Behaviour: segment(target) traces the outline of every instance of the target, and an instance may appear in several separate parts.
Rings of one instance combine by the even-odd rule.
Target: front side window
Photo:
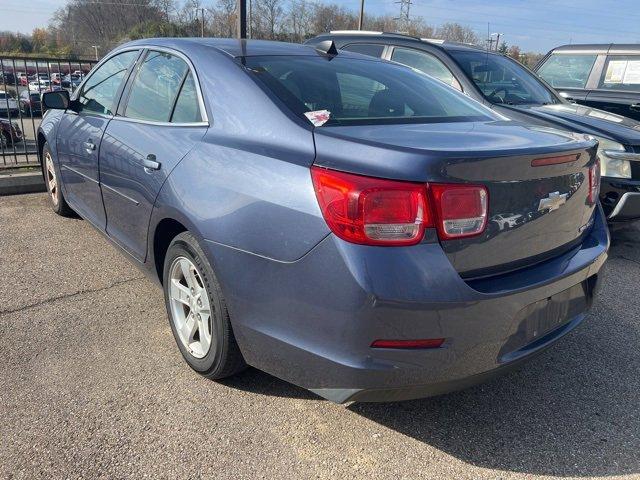
[[[494,120],[498,117],[481,104],[429,77],[400,65],[373,60],[335,57],[330,60],[321,56],[256,56],[243,59],[247,69],[290,110],[301,118],[318,126],[311,118],[322,117],[321,125],[354,125],[416,123],[433,123]]]
[[[538,70],[538,74],[554,88],[576,88],[580,89],[585,88],[587,81],[596,59],[598,55],[592,54],[552,54]]]
[[[83,112],[95,113],[107,115],[112,115],[115,108],[118,94],[121,85],[129,68],[138,56],[139,51],[128,51],[119,54],[113,57],[100,66],[91,76],[84,85],[78,96],[78,100],[81,106]]]
[[[149,51],[141,65],[132,85],[124,115],[129,118],[158,122],[169,122],[178,94],[189,70],[186,62],[177,56],[165,52]]]
[[[640,54],[633,56],[608,56],[603,75],[600,81],[599,88],[613,90],[640,91]]]
[[[547,86],[534,74],[512,59],[501,55],[487,53],[479,50],[475,51],[460,50],[449,52],[468,78],[472,80],[487,100],[494,104],[521,105],[543,105],[560,102]]]
[[[460,85],[451,72],[444,64],[441,60],[430,54],[412,49],[399,47],[395,47],[391,59],[393,61],[414,68],[443,82],[459,90],[463,90]]]

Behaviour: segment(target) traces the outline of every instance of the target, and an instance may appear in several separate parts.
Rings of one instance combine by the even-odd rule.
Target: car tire
[[[9,139],[9,135],[4,132],[0,132],[0,151],[3,151],[9,148],[9,143],[10,145]]]
[[[237,373],[247,367],[234,336],[226,303],[216,276],[211,265],[196,239],[190,232],[184,232],[175,237],[168,248],[165,258],[163,273],[163,286],[167,311],[171,328],[176,342],[184,359],[193,370],[210,379],[221,379]]]
[[[66,217],[74,216],[74,213],[67,203],[62,192],[60,179],[57,174],[53,160],[53,155],[49,146],[46,142],[43,147],[42,158],[43,163],[42,167],[45,183],[54,212],[61,216]]]

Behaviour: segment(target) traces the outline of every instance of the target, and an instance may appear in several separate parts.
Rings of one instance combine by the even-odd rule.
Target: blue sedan
[[[42,98],[47,110],[38,133],[43,172],[54,211],[63,216],[77,214],[107,236],[129,258],[163,286],[170,326],[183,358],[196,371],[212,380],[230,376],[251,365],[336,401],[383,401],[423,397],[462,388],[506,370],[545,348],[582,323],[594,297],[610,240],[598,198],[599,178],[597,143],[591,137],[511,122],[446,85],[405,66],[337,50],[330,41],[312,47],[285,43],[215,39],[145,39],[125,44],[103,58],[71,97],[67,91],[48,92]]]

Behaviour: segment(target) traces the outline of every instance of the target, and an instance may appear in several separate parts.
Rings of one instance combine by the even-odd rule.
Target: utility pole
[[[358,25],[358,30],[362,30],[363,29],[364,13],[364,6],[365,0],[361,0],[360,3],[360,9]]]
[[[253,38],[252,21],[252,0],[248,0],[248,28],[247,26],[248,32],[248,38]]]
[[[203,8],[201,8],[201,35],[202,39],[205,35],[204,36],[205,24],[204,26],[205,19],[204,17],[205,13],[205,9]]]
[[[237,20],[237,35],[239,39],[247,39],[247,0],[237,0],[237,12],[236,16]]]
[[[92,45],[92,48],[94,49],[95,57],[96,62],[98,59],[98,51],[99,45]]]
[[[398,31],[401,33],[408,33],[410,29],[410,7],[413,1],[409,0],[399,0],[394,3],[400,4],[400,15],[396,19],[398,23]]]

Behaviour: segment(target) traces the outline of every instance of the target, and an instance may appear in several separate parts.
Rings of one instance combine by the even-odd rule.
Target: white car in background
[[[18,114],[19,107],[17,101],[8,93],[6,91],[0,90],[0,116],[6,117]]]
[[[48,80],[44,80],[40,79],[42,80],[36,80],[29,82],[28,86],[30,91],[35,92],[41,92],[49,90],[51,87],[51,82]]]

